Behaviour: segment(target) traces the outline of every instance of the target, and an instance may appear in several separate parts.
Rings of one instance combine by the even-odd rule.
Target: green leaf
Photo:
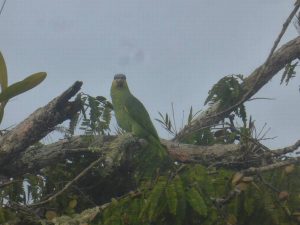
[[[176,215],[178,201],[177,199],[177,195],[175,185],[174,183],[170,183],[166,188],[165,192],[167,199],[168,206],[171,214]]]
[[[180,177],[177,175],[175,177],[173,182],[175,186],[178,203],[177,205],[176,218],[176,225],[180,225],[184,224],[184,222],[186,215],[186,197],[184,187],[184,185]]]
[[[0,51],[0,83],[1,89],[2,91],[6,89],[8,85],[8,81],[7,74],[6,64],[2,54],[1,53]]]
[[[191,124],[193,117],[193,110],[192,106],[191,106],[188,118],[188,124]]]
[[[44,72],[40,72],[32,75],[19,82],[17,82],[11,85],[4,90],[0,95],[0,102],[8,101],[10,99],[14,97],[31,89],[39,84],[45,79],[47,74]]]
[[[166,182],[165,181],[161,181],[156,184],[148,199],[150,204],[149,207],[148,216],[149,214],[149,219],[151,220],[155,218],[158,207],[159,208],[158,204],[161,197],[166,184]]]
[[[190,205],[193,209],[194,210],[201,216],[207,216],[207,210],[208,210],[206,205],[202,197],[198,191],[194,188],[192,188],[186,193],[187,199],[187,200]]]
[[[0,124],[1,124],[4,114],[4,109],[7,103],[7,101],[0,103]]]
[[[164,180],[157,182],[154,187],[146,201],[146,203],[142,208],[139,216],[141,219],[148,215],[148,219],[150,219],[150,220],[154,218],[156,214],[156,209],[158,208],[158,204],[162,194],[166,185],[166,181]]]

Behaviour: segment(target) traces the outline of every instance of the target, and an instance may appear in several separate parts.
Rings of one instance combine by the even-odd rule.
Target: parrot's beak
[[[124,80],[120,79],[115,79],[117,86],[118,87],[120,88],[124,86]]]

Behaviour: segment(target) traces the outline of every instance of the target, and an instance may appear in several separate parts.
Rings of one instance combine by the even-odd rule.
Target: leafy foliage
[[[287,64],[286,65],[284,71],[282,75],[280,84],[282,84],[284,81],[287,86],[289,82],[293,77],[294,79],[296,72],[295,70],[299,62],[300,61],[297,61],[293,63],[291,62],[290,62]]]
[[[0,98],[0,124],[2,121],[4,113],[4,109],[8,101],[12,98],[29,90],[33,88],[39,84],[45,79],[47,75],[45,72],[41,72],[33,74],[29,76],[23,80],[15,83],[9,86],[8,85],[8,80],[6,64],[6,63],[0,51],[0,85],[1,89]]]
[[[170,117],[166,112],[165,116],[161,113],[159,112],[160,119],[156,118],[155,120],[159,122],[165,130],[169,132],[170,134],[175,135],[176,133],[176,131],[170,119]]]
[[[177,174],[177,175],[169,177],[161,176],[156,179],[154,183],[146,183],[142,184],[140,194],[131,196],[127,196],[118,202],[118,204],[113,204],[105,210],[100,220],[104,222],[104,224],[111,218],[119,218],[119,221],[114,220],[108,224],[113,224],[117,222],[117,224],[142,224],[149,224],[153,223],[158,224],[184,224],[188,221],[191,221],[199,216],[205,218],[208,214],[207,204],[202,192],[195,185],[195,177],[190,176],[189,172],[186,172],[182,175]],[[139,207],[132,211],[131,204]],[[126,215],[127,217],[126,223],[121,219]],[[139,216],[137,221],[135,215]],[[203,169],[199,168],[199,172]],[[191,188],[187,188],[190,184]]]
[[[235,104],[240,100],[244,93],[241,83],[244,80],[243,75],[238,74],[240,75],[229,75],[224,77],[216,83],[210,91],[209,91],[207,99],[206,99],[204,104],[213,104],[219,101],[222,109],[225,110],[229,108]],[[239,117],[241,118],[245,125],[246,121],[246,113],[245,106],[242,104],[235,109],[234,108],[234,113]]]
[[[219,170],[214,173],[208,173],[207,169],[198,165],[193,166],[186,166],[182,172],[169,176],[161,176],[156,179],[154,183],[143,183],[138,192],[139,193],[130,194],[113,201],[94,222],[94,224],[156,224],[160,225],[179,224],[203,224],[207,225],[220,224],[244,224],[248,225],[263,224],[269,225],[278,224],[296,225],[297,221],[296,217],[298,210],[297,206],[300,202],[298,188],[300,184],[300,180],[294,178],[299,175],[299,167],[289,174],[279,175],[286,172],[281,170],[265,173],[262,178],[271,182],[279,190],[287,190],[293,197],[283,201],[279,199],[277,193],[273,191],[263,182],[258,178],[251,181],[239,181],[241,183],[231,184],[233,171],[223,170]],[[233,188],[241,188],[241,193],[234,198],[228,205],[218,208],[213,199],[219,199],[228,194]],[[294,192],[290,192],[293,188]]]
[[[81,99],[82,104],[82,108],[81,112],[77,114],[70,120],[69,127],[69,135],[73,135],[78,124],[80,123],[80,129],[84,131],[85,135],[101,135],[106,134],[110,131],[111,113],[112,109],[113,109],[112,105],[105,97],[101,96],[93,97],[86,94],[82,93],[77,95],[76,99]]]
[[[177,134],[177,129],[176,122],[174,116],[174,108],[172,103],[172,109],[173,123],[171,120],[171,115],[170,117],[168,113],[165,114],[165,116],[160,112],[158,112],[160,117],[161,118],[156,118],[155,120],[160,123],[161,126],[170,134],[174,136],[178,135]],[[190,125],[195,117],[201,111],[199,111],[195,113],[193,112],[193,108],[191,105],[189,112],[189,114],[187,120],[187,125]]]
[[[107,177],[103,173],[103,164],[96,166],[91,172],[54,200],[36,211],[38,215],[47,219],[47,223],[59,216],[65,216],[74,217],[85,209],[94,207],[97,205],[108,206],[99,211],[90,224],[123,225],[168,225],[175,224],[180,225],[189,224],[214,225],[243,224],[247,225],[262,224],[269,225],[273,224],[292,225],[298,224],[300,212],[299,207],[300,202],[299,181],[300,170],[299,166],[294,165],[246,179],[234,179],[236,171],[225,169],[207,168],[200,165],[183,165],[168,161],[164,166],[157,169],[162,164],[156,151],[149,152],[143,151],[133,156],[133,162],[138,165],[132,170],[131,165],[126,165]],[[43,169],[37,174],[28,174],[9,185],[0,189],[0,224],[4,223],[18,216],[13,209],[5,206],[17,203],[23,205],[38,202],[52,195],[63,188],[67,181],[71,180],[90,164],[91,158],[96,156],[91,153],[80,153],[68,156],[65,162],[59,162],[52,166]],[[109,133],[112,107],[109,101],[103,97],[95,97],[82,93],[76,97],[82,101],[82,110],[71,119],[67,135],[73,135],[78,125],[84,132],[86,138]],[[210,145],[218,143],[232,143],[237,140],[246,147],[253,126],[251,118],[247,125],[245,108],[242,104],[234,111],[235,115],[243,120],[243,127],[234,127],[234,115],[230,115],[226,120],[214,127],[202,129],[185,138],[184,142],[199,145]],[[238,74],[226,77],[216,84],[209,93],[206,104],[210,104],[219,101],[224,109],[237,102],[242,93],[240,81],[244,78]],[[157,121],[172,135],[176,135],[176,125],[168,114],[159,113],[160,117]],[[238,189],[240,193],[229,202],[220,207],[217,200],[225,198],[233,190]],[[155,168],[155,174],[150,176],[144,176],[140,179],[135,179],[137,172],[148,168]],[[191,106],[187,120],[187,124],[191,124],[195,115]],[[5,76],[0,78],[1,88],[6,86]],[[17,93],[3,94],[3,98],[8,99]],[[2,73],[7,69],[2,66]],[[90,149],[94,147],[91,142]]]

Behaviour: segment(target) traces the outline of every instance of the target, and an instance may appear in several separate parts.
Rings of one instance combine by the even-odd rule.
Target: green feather
[[[153,144],[156,147],[162,148],[159,139],[157,132],[144,105],[134,96],[131,93],[128,87],[126,80],[124,80],[122,86],[118,86],[117,82],[114,79],[111,89],[111,93],[113,108],[114,106],[115,115],[118,125],[123,129],[128,132],[132,132],[136,136],[143,138],[150,142],[149,144]]]

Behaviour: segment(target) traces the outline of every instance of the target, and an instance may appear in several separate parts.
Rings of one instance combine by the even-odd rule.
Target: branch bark
[[[54,164],[52,163],[62,162],[71,157],[84,155],[90,158],[91,162],[97,158],[101,158],[102,163],[112,161],[111,154],[118,155],[119,162],[114,161],[116,168],[123,161],[130,158],[131,151],[123,151],[129,149],[136,151],[142,148],[140,140],[127,134],[118,137],[116,136],[103,136],[95,137],[93,143],[89,141],[83,136],[78,136],[68,139],[64,139],[54,143],[37,148],[31,147],[27,149],[16,157],[14,157],[12,161],[0,163],[1,171],[2,175],[9,177],[14,177],[22,175],[26,173],[36,173],[41,169]],[[209,166],[218,164],[219,165],[234,166],[245,163],[239,159],[245,153],[240,144],[217,144],[209,146],[199,146],[187,144],[179,144],[179,143],[162,139],[161,142],[166,146],[170,157],[175,161],[183,163],[198,163]],[[280,156],[286,153],[291,153],[299,148],[300,142],[298,141],[293,145],[287,147],[266,152],[264,146],[257,145],[256,150],[260,149],[262,150],[252,154],[262,154],[254,157],[259,161],[265,157],[269,158],[273,156]],[[109,155],[106,153],[108,152],[112,153]]]
[[[290,146],[278,149],[273,150],[272,153],[273,154],[277,156],[279,156],[289,153],[296,151],[300,146],[300,141],[299,139],[296,143]]]
[[[22,152],[24,152],[27,148],[40,140],[44,137],[49,133],[54,130],[55,126],[70,118],[79,111],[81,106],[80,101],[75,101],[71,102],[67,101],[74,96],[80,89],[82,85],[82,82],[77,81],[68,89],[59,96],[50,102],[45,106],[38,109],[34,112],[26,119],[6,134],[0,137],[0,165],[6,162],[12,163],[12,159],[17,156]]]
[[[91,162],[97,158],[101,158],[101,162],[112,162],[114,166],[107,167],[106,165],[105,169],[119,166],[120,163],[130,158],[131,152],[141,150],[143,146],[139,140],[129,134],[127,134],[120,136],[103,136],[95,137],[93,142],[87,141],[86,137],[82,136],[77,136],[70,139],[65,139],[51,144],[36,148],[35,147],[31,147],[17,156],[11,161],[5,161],[0,163],[1,171],[2,175],[9,177],[14,177],[29,173],[36,173],[41,169],[58,162],[62,162],[73,156],[79,156],[81,155],[90,156]],[[198,146],[186,144],[179,144],[175,142],[164,140],[161,141],[167,148],[168,153],[173,160],[183,163],[200,163],[204,165],[209,165],[215,162],[226,162],[233,161],[241,152],[242,147],[240,145],[232,144],[217,144],[210,146]],[[112,159],[112,154],[116,155],[113,158],[118,158],[118,162]],[[131,151],[123,151],[127,149]],[[105,173],[109,173],[107,170]]]
[[[251,93],[244,100],[242,103],[246,101],[250,98],[256,93],[266,84],[288,63],[300,57],[300,37],[298,37],[285,44],[275,52],[268,62],[263,64],[259,67],[250,75],[245,79],[242,85],[244,93]],[[219,102],[217,102],[204,111],[196,118],[192,121],[191,125],[188,125],[183,128],[174,139],[174,141],[180,141],[186,136],[192,133],[205,127],[209,127],[215,124],[225,117],[231,113],[234,108],[230,111],[222,111],[225,109],[221,109]]]

